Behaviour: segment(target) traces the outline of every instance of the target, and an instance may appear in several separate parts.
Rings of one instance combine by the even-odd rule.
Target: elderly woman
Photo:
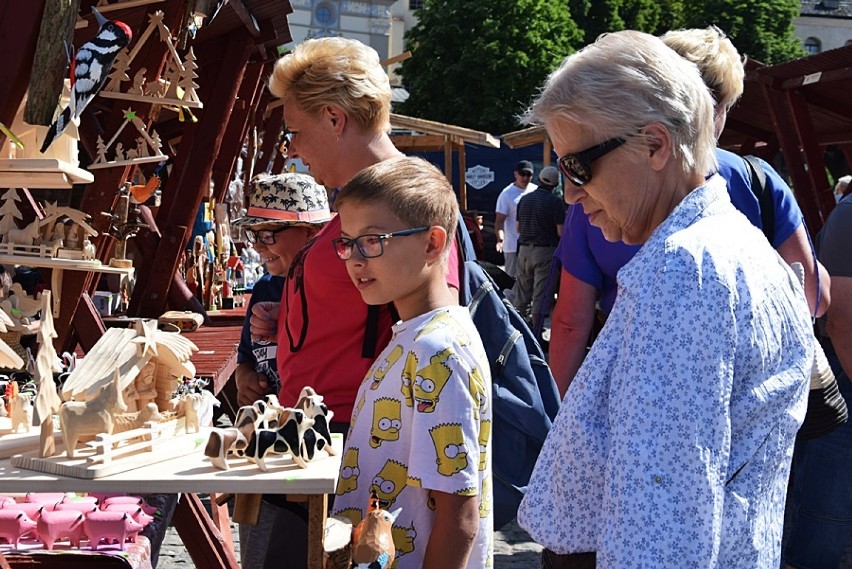
[[[544,567],[577,567],[778,567],[785,493],[795,435],[804,417],[813,349],[807,304],[800,285],[760,232],[732,206],[722,177],[703,175],[715,170],[713,102],[696,68],[652,36],[635,32],[612,33],[568,58],[551,77],[529,113],[529,121],[543,122],[560,158],[557,164],[571,183],[566,185],[566,199],[583,207],[608,240],[643,246],[618,273],[619,294],[608,321],[571,385],[535,469],[518,517],[522,526],[545,548]]]

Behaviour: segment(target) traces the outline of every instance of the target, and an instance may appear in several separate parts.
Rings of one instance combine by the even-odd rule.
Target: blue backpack
[[[505,298],[491,277],[476,260],[472,242],[462,221],[457,229],[460,263],[460,303],[468,307],[475,326],[479,332],[490,363],[493,402],[492,455],[494,530],[499,529],[514,518],[527,487],[533,468],[559,408],[560,400],[557,387],[536,337],[512,305]]]

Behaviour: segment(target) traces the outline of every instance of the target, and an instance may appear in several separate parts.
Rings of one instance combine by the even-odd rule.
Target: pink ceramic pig
[[[107,505],[114,504],[133,504],[140,505],[144,503],[144,499],[142,497],[129,495],[117,495],[113,496],[107,497],[102,502]]]
[[[97,499],[100,504],[104,504],[106,499],[114,497],[126,496],[124,494],[118,493],[106,493],[93,492],[88,495]]]
[[[76,501],[64,501],[56,504],[56,511],[76,511],[87,514],[98,509],[96,504],[89,502],[81,502],[74,500]]]
[[[4,509],[0,511],[0,538],[3,538],[14,545],[18,549],[21,536],[36,529],[36,523],[23,512],[18,510],[12,510]]]
[[[84,535],[84,525],[83,527],[84,516],[81,512],[69,510],[47,511],[43,510],[40,519],[36,522],[39,538],[48,550],[52,550],[55,542],[63,540],[67,538],[74,547],[79,547],[81,539]]]
[[[42,493],[36,493],[30,492],[26,494],[26,502],[33,502],[45,504],[54,504],[61,501],[67,497],[67,493],[54,493],[50,492]]]
[[[154,518],[150,515],[144,512],[142,507],[134,504],[122,504],[108,504],[104,509],[104,511],[111,511],[124,512],[130,514],[133,519],[144,527],[148,525]]]
[[[22,502],[18,503],[7,504],[1,509],[8,510],[14,510],[24,512],[32,521],[37,521],[41,514],[41,511],[45,508],[42,504],[34,502]]]
[[[15,499],[9,496],[0,496],[0,508],[2,508],[8,505],[16,503]]]
[[[96,511],[87,515],[84,524],[86,533],[89,537],[91,549],[96,550],[101,539],[113,539],[118,541],[120,548],[124,550],[124,543],[129,538],[135,542],[136,536],[144,527],[135,521],[127,512],[103,511]]]
[[[97,497],[93,496],[66,496],[60,503],[67,503],[71,502],[78,503],[88,503],[97,506],[100,501]]]

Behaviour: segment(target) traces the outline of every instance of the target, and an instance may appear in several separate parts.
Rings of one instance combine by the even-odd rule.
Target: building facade
[[[812,54],[852,44],[852,0],[802,0],[800,16],[794,21],[795,35],[800,38],[805,49]]]

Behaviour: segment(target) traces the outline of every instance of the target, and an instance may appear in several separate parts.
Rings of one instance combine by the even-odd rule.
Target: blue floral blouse
[[[596,551],[598,567],[740,567],[778,569],[785,497],[795,435],[804,417],[813,352],[813,335],[803,292],[790,271],[761,234],[731,204],[722,179],[716,175],[682,201],[618,275],[619,295],[608,321],[570,387],[537,463],[517,518],[536,541],[557,553]]]

